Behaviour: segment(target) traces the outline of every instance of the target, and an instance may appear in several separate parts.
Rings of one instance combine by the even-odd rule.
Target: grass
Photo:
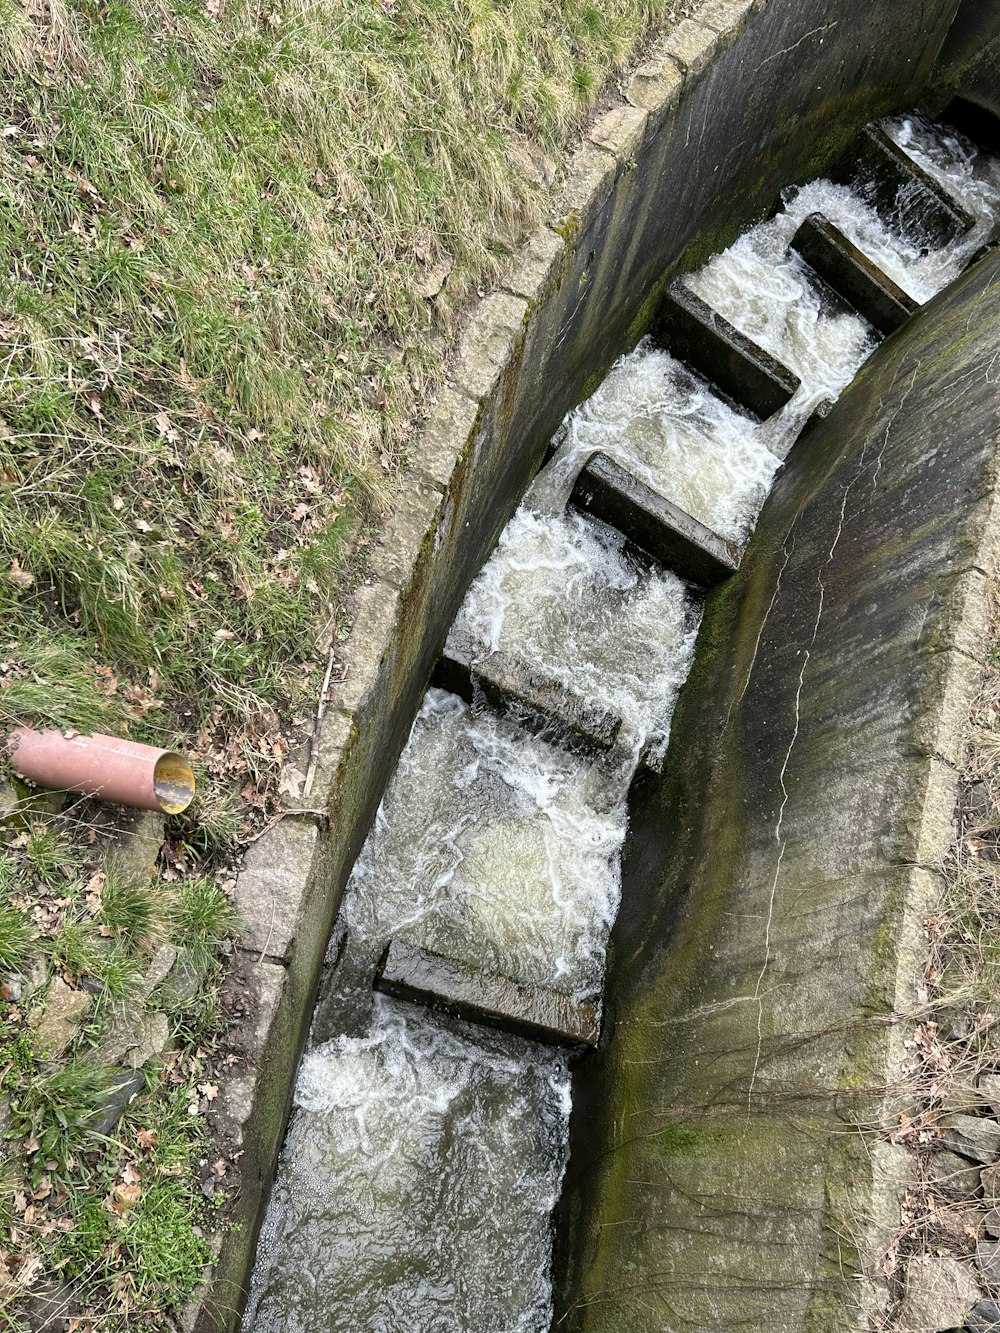
[[[16,1298],[48,1275],[73,1284],[73,1311],[83,1311],[81,1329],[169,1328],[169,1313],[184,1301],[208,1262],[206,1204],[197,1163],[216,1159],[221,1171],[218,1201],[225,1201],[227,1162],[214,1147],[202,1108],[213,1093],[212,1060],[224,1028],[218,1006],[219,952],[235,929],[234,906],[220,884],[207,873],[140,883],[117,863],[103,871],[78,820],[37,811],[25,814],[23,829],[0,848],[0,885],[8,895],[0,914],[0,980],[7,1003],[0,1004],[0,1088],[9,1116],[0,1148],[0,1329],[20,1329]],[[172,1040],[160,1063],[147,1065],[147,1086],[112,1130],[103,1128],[110,1091],[131,1075],[129,1068],[106,1068],[98,1052],[112,1026],[140,1018],[143,1009],[165,1013]],[[53,977],[88,996],[87,1008],[64,1052],[50,1047],[33,1026],[33,1011],[46,1004],[46,988]],[[146,1000],[142,984],[151,955],[163,941],[172,944],[202,981],[198,993],[179,998],[161,986]]]
[[[150,887],[99,869],[88,816],[76,806],[59,815],[15,781],[16,809],[0,819],[0,1071],[19,1138],[0,1171],[31,1178],[13,1197],[12,1245],[0,1246],[0,1318],[40,1265],[78,1283],[103,1329],[157,1329],[195,1283],[207,1254],[196,1222],[203,1202],[193,1163],[208,1149],[201,1117],[188,1114],[219,1036],[219,952],[234,925],[228,891],[233,853],[277,803],[277,777],[345,625],[345,594],[363,570],[365,545],[404,469],[464,304],[494,280],[515,244],[548,210],[547,171],[616,71],[678,8],[671,0],[291,0],[0,0],[0,718],[0,736],[20,723],[116,734],[185,750],[199,775],[196,803],[169,824],[167,870]],[[168,1012],[177,1047],[110,1141],[92,1130],[104,1074],[87,1061],[108,1024],[131,1006],[149,954],[166,937],[203,984],[190,1000],[164,983],[147,1002]],[[27,1014],[54,975],[91,994],[85,1023],[60,1060],[35,1051]]]
[[[613,0],[599,7],[581,0],[376,0],[360,4],[231,0],[56,0],[44,6],[0,0],[0,62],[6,120],[0,131],[0,622],[6,627],[0,717],[115,730],[207,751],[198,733],[240,730],[254,780],[282,755],[259,756],[274,708],[286,723],[301,695],[317,634],[337,618],[349,552],[396,482],[458,306],[496,273],[510,247],[542,214],[546,192],[522,167],[533,152],[554,153],[638,40],[673,12],[668,0]],[[444,256],[453,267],[444,290],[430,302],[420,291],[424,274]]]

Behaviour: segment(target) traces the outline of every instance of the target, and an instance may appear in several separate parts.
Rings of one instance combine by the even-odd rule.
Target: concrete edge
[[[992,489],[974,563],[942,610],[942,650],[936,657],[937,697],[934,708],[918,721],[914,735],[924,757],[924,787],[915,794],[911,857],[890,977],[891,1014],[882,1052],[884,1083],[868,1124],[887,1129],[898,1125],[900,1114],[908,1109],[904,1071],[914,1024],[909,1017],[918,1002],[917,987],[927,961],[926,918],[939,908],[944,890],[943,864],[956,836],[955,820],[961,767],[967,750],[970,712],[985,670],[989,636],[985,569],[996,569],[1000,538],[1000,447],[992,465]],[[887,1304],[889,1285],[880,1261],[899,1225],[900,1207],[915,1170],[911,1153],[878,1135],[867,1147],[871,1175],[844,1194],[850,1201],[848,1213],[834,1219],[851,1233],[859,1256],[858,1328],[868,1329]]]

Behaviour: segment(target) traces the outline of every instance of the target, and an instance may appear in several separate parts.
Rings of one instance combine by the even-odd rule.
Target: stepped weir
[[[975,262],[975,274],[997,269],[991,246],[1000,229],[1000,163],[949,124],[913,112],[868,125],[829,177],[786,189],[780,211],[666,290],[649,333],[558,428],[548,458],[467,594],[346,892],[296,1090],[292,1120],[264,1229],[244,1328],[252,1332],[388,1329],[539,1333],[553,1321],[552,1222],[569,1156],[574,1066],[592,1098],[599,1078],[585,1064],[617,1068],[615,1016],[604,1007],[604,965],[623,890],[623,847],[650,838],[650,808],[677,787],[686,763],[670,740],[673,711],[696,656],[706,594],[725,601],[766,498],[792,449],[821,454],[840,394],[885,341]],[[711,1001],[745,1006],[760,1042],[749,1084],[715,1103],[748,1114],[774,1097],[775,1034],[767,1010],[770,920],[751,914],[732,923],[748,940],[743,993]],[[646,1135],[671,1177],[673,1156],[700,1155],[721,1131],[667,1100]],[[776,718],[787,761],[780,773],[773,892],[781,886],[795,736]],[[887,457],[886,448],[846,463],[857,470],[845,488],[877,488]],[[670,1263],[671,1237],[639,1226],[633,1201],[613,1222],[641,1248],[653,1235]],[[754,698],[770,637],[765,624],[733,710]],[[787,578],[798,542],[816,547],[816,529],[796,514],[782,544]],[[800,685],[822,646],[820,610],[801,653]],[[597,1235],[590,1259],[605,1266],[617,1246]],[[655,1024],[693,1023],[682,1007],[665,1007]],[[837,529],[817,583],[836,572]],[[637,1319],[647,1300],[639,1281],[626,1306]],[[708,1282],[699,1328],[713,1325]],[[575,1193],[583,1186],[580,1149],[571,1179]],[[634,886],[625,929],[641,910]],[[740,1142],[750,1172],[760,1160]]]
[[[223,1238],[217,1273],[190,1325],[199,1333],[340,1330],[404,1333],[865,1328],[868,1312],[857,1296],[861,1243],[896,1196],[892,1160],[864,1150],[852,1127],[881,1117],[901,1038],[892,1027],[954,803],[954,727],[978,660],[984,577],[996,565],[993,499],[1000,288],[996,77],[1000,22],[993,0],[900,7],[894,0],[710,0],[658,45],[573,160],[556,217],[475,313],[415,457],[413,479],[356,603],[353,673],[334,686],[315,752],[329,820],[305,809],[256,847],[237,890],[247,920],[239,964],[261,998],[232,1132],[243,1156],[244,1226]]]

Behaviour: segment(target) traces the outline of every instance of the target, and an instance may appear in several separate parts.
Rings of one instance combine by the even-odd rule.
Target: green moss
[[[552,224],[552,229],[567,242],[572,244],[580,232],[581,223],[578,211],[573,211]]]

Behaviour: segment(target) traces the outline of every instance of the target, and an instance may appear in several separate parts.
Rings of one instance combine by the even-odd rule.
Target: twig
[[[335,655],[335,643],[331,643],[324,679],[317,705],[315,726],[310,746],[310,754],[303,791],[303,796],[308,796],[311,792],[318,763],[318,750],[322,721],[327,707],[327,693],[331,679]]]

